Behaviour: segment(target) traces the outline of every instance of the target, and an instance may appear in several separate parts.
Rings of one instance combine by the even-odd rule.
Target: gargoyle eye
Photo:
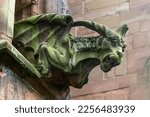
[[[112,40],[112,46],[116,47],[117,45],[118,47],[118,41],[116,40]]]

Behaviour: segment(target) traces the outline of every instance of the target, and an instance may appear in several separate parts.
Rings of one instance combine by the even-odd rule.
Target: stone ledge
[[[23,67],[30,72],[30,73],[36,75],[39,79],[41,76],[41,75],[31,63],[17,50],[9,41],[2,39],[0,39],[0,52],[3,51],[4,51],[8,52],[10,56],[11,56]]]
[[[11,69],[14,73],[18,75],[21,81],[25,82],[26,86],[31,88],[33,91],[41,96],[41,98],[46,99],[53,99],[55,98],[53,94],[51,93],[50,89],[47,88],[41,78],[41,75],[31,63],[25,58],[24,57],[9,41],[2,38],[0,38],[0,65],[4,66],[9,69]]]

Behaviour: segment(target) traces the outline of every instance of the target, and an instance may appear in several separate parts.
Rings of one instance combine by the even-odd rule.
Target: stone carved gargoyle
[[[108,72],[112,68],[120,64],[122,59],[124,50],[126,46],[123,39],[128,29],[127,25],[123,25],[114,31],[103,25],[90,21],[78,21],[74,22],[72,17],[70,15],[52,14],[45,14],[43,15],[33,16],[15,23],[15,27],[14,38],[13,43],[24,56],[38,69],[47,85],[53,85],[56,89],[56,90],[61,92],[65,91],[69,92],[69,86],[74,86],[72,87],[80,88],[88,82],[88,77],[89,73],[96,65],[100,65],[101,71]],[[70,34],[71,28],[76,26],[84,26],[100,34],[99,36],[87,37],[76,37]],[[65,100],[69,93],[66,93],[64,97]]]

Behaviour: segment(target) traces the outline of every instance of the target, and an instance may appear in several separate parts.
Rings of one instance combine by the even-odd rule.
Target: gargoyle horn
[[[116,32],[118,33],[123,37],[124,37],[128,30],[128,28],[126,24],[123,25],[118,28],[117,28]]]

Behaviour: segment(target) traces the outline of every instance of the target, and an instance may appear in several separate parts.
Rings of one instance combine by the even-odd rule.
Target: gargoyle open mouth
[[[100,66],[102,70],[102,71],[107,72],[109,71],[114,67],[120,64],[121,62],[121,61],[118,55],[110,54],[109,54],[103,58],[101,64],[101,66]]]

